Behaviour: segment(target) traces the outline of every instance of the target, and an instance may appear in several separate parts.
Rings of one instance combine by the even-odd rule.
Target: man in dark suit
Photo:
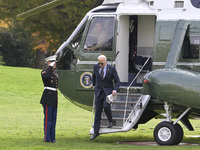
[[[43,106],[44,112],[44,141],[47,142],[56,143],[55,136],[56,121],[57,115],[57,105],[58,99],[57,95],[58,79],[57,73],[55,71],[56,65],[55,60],[48,60],[47,65],[48,65],[46,69],[41,72],[42,80],[43,80],[44,88],[43,94],[40,102]]]
[[[99,134],[100,124],[102,111],[104,108],[104,112],[106,113],[109,123],[107,127],[110,128],[113,126],[111,109],[110,108],[110,103],[109,105],[106,101],[106,96],[110,95],[111,93],[114,97],[115,96],[119,87],[120,83],[120,81],[117,73],[115,68],[107,63],[107,59],[106,56],[102,55],[101,54],[98,58],[98,64],[94,65],[93,76],[92,75],[93,83],[93,88],[95,92],[95,112],[94,129],[94,133],[90,140],[94,140]],[[115,83],[114,87],[113,85],[113,79]]]

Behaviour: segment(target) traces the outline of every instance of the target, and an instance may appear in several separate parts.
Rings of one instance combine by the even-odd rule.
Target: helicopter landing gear
[[[156,142],[160,145],[177,145],[182,141],[183,137],[183,130],[181,126],[177,123],[191,108],[190,107],[185,110],[174,123],[172,122],[171,107],[168,103],[165,103],[166,116],[166,120],[158,124],[154,130],[154,138]]]
[[[176,123],[175,125],[177,129],[179,135],[178,136],[174,144],[174,145],[178,145],[182,140],[183,139],[183,135],[184,135],[182,127],[181,128],[180,124]]]
[[[164,121],[164,122],[159,123],[156,127],[154,131],[154,138],[156,142],[160,145],[177,145],[182,141],[183,137],[183,130],[182,128],[178,123],[175,125],[172,123]]]
[[[174,145],[175,142],[173,142],[177,140],[176,139],[178,136],[178,130],[175,125],[171,124],[173,123],[168,122],[164,121],[166,122],[162,122],[157,125],[154,131],[154,138],[156,142],[160,145]]]

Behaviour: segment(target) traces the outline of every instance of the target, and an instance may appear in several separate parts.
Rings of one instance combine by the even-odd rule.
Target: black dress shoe
[[[114,123],[110,122],[107,127],[108,128],[110,128],[114,125],[112,124]]]
[[[90,139],[90,140],[94,140],[98,135],[99,137],[99,133],[94,133]]]

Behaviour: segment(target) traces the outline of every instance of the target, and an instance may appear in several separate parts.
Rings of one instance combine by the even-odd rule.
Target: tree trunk
[[[35,66],[36,69],[44,69],[45,67],[45,60],[44,62],[45,57],[45,53],[42,51],[39,50],[39,48],[36,52]]]

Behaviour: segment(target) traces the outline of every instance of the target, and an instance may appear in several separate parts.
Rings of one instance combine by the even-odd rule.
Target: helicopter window
[[[86,21],[82,26],[80,30],[78,32],[74,37],[70,43],[70,44],[74,49],[78,49],[80,46],[81,41],[83,34],[86,24]]]
[[[57,67],[58,69],[67,70],[74,70],[74,69],[76,65],[76,56],[74,52],[67,47],[65,47],[62,52],[63,53],[58,53],[60,54],[56,56],[59,57]]]
[[[88,31],[88,32],[84,45],[84,50],[87,51],[112,51],[112,47],[113,43],[115,21],[114,17],[96,17],[92,19],[90,27]]]
[[[192,5],[196,8],[200,8],[200,0],[191,0]]]
[[[184,58],[193,59],[198,59],[199,57],[200,41],[200,36],[186,36],[184,40],[183,47],[182,46],[183,53],[182,57]]]

